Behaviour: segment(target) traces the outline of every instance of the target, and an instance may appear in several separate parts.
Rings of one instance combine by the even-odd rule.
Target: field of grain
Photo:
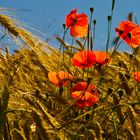
[[[12,53],[9,52],[9,46],[7,45],[4,49],[0,51],[0,140],[139,140],[140,138],[140,78],[138,74],[140,70],[140,44],[136,47],[132,47],[132,52],[121,52],[117,50],[118,47],[125,38],[119,40],[116,38],[114,42],[114,49],[110,51],[107,44],[105,52],[109,55],[110,60],[108,63],[104,61],[105,64],[98,64],[97,62],[87,67],[87,64],[79,66],[73,59],[75,54],[84,50],[91,51],[94,44],[94,34],[89,32],[89,28],[93,28],[97,25],[95,19],[89,26],[87,36],[81,38],[73,37],[71,45],[65,41],[65,34],[68,33],[68,29],[64,24],[64,37],[56,37],[56,39],[60,45],[60,48],[55,48],[42,40],[37,36],[18,24],[16,20],[5,14],[0,14],[0,22],[2,29],[0,30],[6,30],[7,35],[11,37],[14,43],[18,45],[20,49],[16,50]],[[89,103],[85,96],[90,84],[97,88],[92,93],[97,93],[97,96],[93,103]],[[72,90],[73,87],[81,82],[86,83],[84,90],[78,89],[82,94],[80,97],[74,98]],[[50,72],[59,73],[60,71],[67,72],[72,76],[65,79],[65,74],[62,80],[60,75],[55,76]],[[109,25],[109,31],[111,28],[111,16],[108,17]],[[87,59],[87,62],[91,61],[88,55],[86,57],[78,61],[84,61],[83,59]],[[129,13],[129,20],[132,21],[132,15]],[[108,45],[110,39],[110,33],[108,33]],[[112,12],[113,14],[114,3],[112,3]],[[93,9],[90,7],[91,15],[92,16]],[[140,40],[140,35],[136,38]],[[134,75],[132,72],[138,72]],[[66,87],[62,85],[66,83]]]

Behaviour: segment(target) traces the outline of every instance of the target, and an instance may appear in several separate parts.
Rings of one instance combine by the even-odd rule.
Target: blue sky
[[[90,15],[89,9],[90,7],[94,7],[94,12],[93,19],[97,19],[96,34],[95,48],[100,50],[105,48],[106,41],[107,35],[107,16],[110,15],[111,11],[111,4],[112,0],[9,0],[4,0],[0,2],[1,6],[2,7],[6,7],[15,9],[17,9],[12,11],[12,12],[17,19],[26,24],[29,28],[33,27],[34,29],[39,30],[38,34],[44,38],[51,38],[50,43],[56,47],[57,43],[54,39],[54,35],[56,34],[61,36],[62,30],[62,25],[65,21],[65,17],[72,9],[77,8],[79,13],[83,12],[87,14],[88,15]],[[140,18],[140,11],[139,7],[140,3],[140,0],[116,0],[115,10],[114,13],[112,27],[111,39],[113,39],[115,36],[114,28],[117,26],[119,22],[127,19],[127,16],[129,12],[134,12],[134,13],[137,17],[139,24]],[[128,46],[124,44],[121,45],[123,51],[124,50],[129,50]]]

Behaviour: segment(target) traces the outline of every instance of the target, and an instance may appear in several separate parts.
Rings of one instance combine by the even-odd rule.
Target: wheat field
[[[109,65],[104,65],[101,69],[97,66],[92,67],[84,70],[76,68],[71,64],[70,60],[75,53],[83,49],[85,38],[81,39],[75,39],[76,45],[70,45],[65,42],[63,38],[57,37],[55,38],[60,44],[61,49],[59,48],[55,48],[42,40],[37,36],[18,24],[18,22],[9,16],[4,14],[0,14],[0,23],[2,27],[12,39],[14,43],[18,45],[19,49],[10,54],[8,44],[5,49],[0,51],[0,140],[140,140],[140,87],[140,83],[135,81],[131,73],[135,71],[139,70],[140,58],[140,52],[139,48],[134,50],[133,53],[116,51],[118,50],[113,51],[112,59]],[[94,84],[98,89],[99,102],[92,107],[78,108],[75,104],[75,100],[72,99],[70,95],[70,88],[78,81],[83,81]],[[70,85],[66,87],[56,87],[48,80],[48,73],[51,71],[59,71],[61,70],[68,71],[74,78],[70,81]],[[108,54],[112,55],[112,50],[110,50]]]

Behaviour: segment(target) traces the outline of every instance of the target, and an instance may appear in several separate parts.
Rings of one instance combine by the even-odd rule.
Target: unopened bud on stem
[[[94,8],[92,6],[90,9],[91,14],[92,13],[94,12]]]

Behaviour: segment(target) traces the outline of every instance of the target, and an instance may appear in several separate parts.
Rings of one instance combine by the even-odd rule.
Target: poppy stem
[[[111,59],[113,56],[115,52],[123,41],[124,41],[122,40],[119,42],[119,40],[116,43],[115,47],[114,47],[114,49],[111,55]],[[118,42],[119,42],[119,43]]]
[[[62,96],[63,91],[63,87],[61,86],[59,86],[59,96]]]
[[[132,56],[135,56],[136,59],[139,60],[140,46],[136,47],[138,48],[131,48],[133,49],[133,53]],[[140,62],[136,61],[137,70],[139,70],[140,66],[139,68],[139,63]]]
[[[72,47],[74,43],[74,38],[75,40],[74,36],[72,39],[70,51],[69,60],[68,71],[70,70],[70,65],[72,54]]]
[[[92,52],[94,44],[95,38],[95,31],[96,27],[95,29],[96,25],[95,27],[96,23],[96,20],[93,20],[93,26],[94,24],[93,29],[93,33],[91,37],[90,48]]]
[[[119,140],[118,127],[117,122],[116,122],[114,113],[112,113],[112,120],[114,128],[116,139],[117,140]]]
[[[110,43],[111,27],[112,27],[112,20],[114,9],[115,4],[115,0],[112,0],[112,5],[111,16],[108,16],[108,33],[107,37],[106,50],[107,54],[108,52],[108,51]]]
[[[83,68],[82,73],[82,80],[84,80],[84,74],[85,72]]]
[[[68,26],[66,29],[64,25],[66,24],[63,25],[64,29],[64,32],[62,40],[65,41],[65,37],[67,32],[69,28]],[[61,43],[60,46],[59,51],[60,53],[63,45],[62,43]]]
[[[108,51],[110,43],[110,39],[111,29],[112,19],[113,11],[111,15],[112,16],[108,16],[108,33],[107,37],[106,50],[107,54],[108,52]]]
[[[89,39],[90,41],[90,25],[88,25],[88,29],[87,40],[87,49],[90,50],[89,43],[90,43]]]
[[[61,58],[61,53],[62,45],[63,47],[63,64],[64,62],[64,48],[63,44],[61,42],[59,50],[59,58]],[[69,27],[66,28],[65,24],[63,24],[64,30],[64,32],[62,40],[65,41],[65,37],[67,32],[69,28]],[[60,64],[61,59],[57,62],[59,63],[58,65],[60,70]]]
[[[90,8],[91,13],[89,26],[88,27],[88,49],[89,51],[92,47],[91,48],[92,44],[92,40],[90,43],[90,34],[91,36],[90,31],[92,28],[92,23],[93,13],[94,9],[92,8]],[[89,44],[90,44],[90,45],[89,46]]]
[[[83,45],[84,46],[85,46],[87,41],[87,49],[89,50],[90,49],[89,46],[90,48],[89,42],[90,44],[89,38],[90,40],[90,31],[92,23],[93,11],[95,10],[92,8],[90,8],[91,15],[90,16],[90,21],[88,25],[88,33],[86,37],[85,41]]]

